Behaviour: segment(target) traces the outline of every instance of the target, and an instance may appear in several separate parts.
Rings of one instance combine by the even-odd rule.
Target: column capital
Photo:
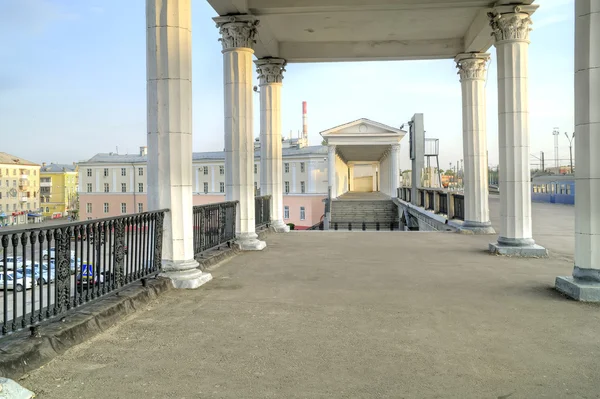
[[[283,72],[285,72],[285,68],[287,61],[283,59],[277,58],[262,58],[254,61],[257,67],[257,71],[261,87],[263,85],[275,83],[282,83],[283,77]]]
[[[336,145],[328,145],[328,154],[333,155],[336,153]]]
[[[486,64],[490,57],[490,53],[467,53],[465,54],[460,54],[455,57],[456,66],[459,70],[458,73],[461,81],[468,80],[485,80],[486,74]]]
[[[501,42],[512,41],[522,41],[529,42],[529,33],[531,30],[532,21],[530,17],[539,6],[537,5],[508,5],[495,7],[488,15],[492,29],[492,34],[495,38],[496,44]]]
[[[257,27],[259,23],[256,17],[249,15],[233,15],[231,16],[222,16],[213,18],[219,31],[222,36],[219,40],[222,43],[223,51],[239,48],[246,48],[253,49],[253,46],[256,42],[255,38],[257,33]]]
[[[392,152],[396,152],[400,151],[400,144],[394,144],[390,146],[392,147],[391,148]]]

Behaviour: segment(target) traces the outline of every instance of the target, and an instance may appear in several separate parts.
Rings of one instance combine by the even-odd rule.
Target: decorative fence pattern
[[[162,210],[132,215],[56,225],[46,228],[27,228],[0,233],[0,283],[2,305],[1,336],[30,326],[34,332],[40,322],[59,315],[120,288],[159,272],[161,268],[163,229],[163,222],[166,210]]]
[[[193,231],[194,251],[195,255],[199,255],[206,251],[224,244],[228,245],[235,239],[236,227],[236,215],[237,201],[224,202],[197,206],[193,206]]]

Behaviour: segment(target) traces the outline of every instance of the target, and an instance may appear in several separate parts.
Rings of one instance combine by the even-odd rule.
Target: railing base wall
[[[239,247],[240,250],[245,251],[258,251],[264,249],[266,246],[266,242],[258,240],[257,234],[253,233],[247,233],[241,234],[236,238],[235,244]]]
[[[212,280],[212,275],[209,273],[205,273],[196,267],[200,266],[196,260],[189,260],[191,261],[179,262],[176,266],[169,261],[163,261],[164,269],[160,276],[169,279],[171,282],[173,287],[177,289],[195,289]]]

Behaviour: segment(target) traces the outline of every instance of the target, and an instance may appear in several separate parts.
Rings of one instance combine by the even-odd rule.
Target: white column
[[[283,221],[283,179],[281,117],[281,94],[283,74],[286,63],[284,59],[268,58],[255,60],[260,82],[260,140],[261,146],[260,171],[261,195],[271,195],[271,219],[273,228],[278,232],[289,232],[289,227]]]
[[[500,232],[497,243],[490,244],[490,249],[493,253],[522,256],[546,256],[546,249],[536,245],[532,237],[531,194],[529,155],[530,151],[529,136],[528,71],[528,57],[529,35],[531,21],[530,16],[538,6],[516,5],[495,7],[490,14],[490,18],[496,48],[498,69],[499,155],[501,172],[500,177]]]
[[[331,191],[331,198],[336,198],[337,196],[336,165],[336,145],[328,145],[328,186]]]
[[[253,115],[252,64],[253,51],[252,47],[255,41],[257,21],[255,17],[247,15],[220,17],[213,18],[220,30],[224,65],[225,141],[225,177],[226,199],[230,201],[234,200],[239,202],[236,214],[236,227],[237,243],[242,250],[262,250],[266,246],[265,242],[258,240],[255,231],[255,211],[253,166],[254,160]]]
[[[490,57],[488,53],[469,53],[467,54],[459,54],[455,59],[459,71],[462,94],[463,151],[464,163],[464,222],[463,227],[474,232],[484,234],[495,234],[489,218],[488,191],[488,172],[486,129],[486,96],[485,92],[486,76],[486,65]]]
[[[399,185],[399,164],[400,144],[395,144],[391,146],[391,197],[396,199]]]
[[[379,164],[376,163],[372,164],[372,168],[373,184],[373,192],[374,192],[378,191],[377,186],[378,188],[378,177],[377,173],[378,169],[378,165]]]
[[[575,212],[575,259],[572,277],[557,277],[556,288],[560,291],[577,300],[595,302],[600,302],[600,205],[597,200],[600,196],[600,161],[598,156],[600,150],[600,4],[597,0],[576,0],[575,5],[575,143],[576,163],[575,173],[576,187]]]
[[[170,209],[164,216],[163,227],[162,264],[163,276],[170,278],[176,288],[196,288],[212,278],[210,274],[201,272],[194,258],[193,240],[192,189],[192,150],[191,35],[191,15],[190,0],[146,0],[147,36],[148,175],[148,204],[150,210]]]
[[[349,172],[349,186],[348,184],[349,191],[353,191],[355,189],[354,184],[354,172],[355,172],[354,168],[354,164],[350,164],[349,166],[348,164]]]

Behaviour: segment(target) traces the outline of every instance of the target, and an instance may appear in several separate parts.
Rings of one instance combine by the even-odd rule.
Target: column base
[[[465,221],[459,229],[459,232],[464,234],[485,235],[492,234],[496,234],[496,232],[492,226],[490,222],[481,222]]]
[[[600,302],[600,282],[575,278],[570,276],[558,276],[555,281],[555,289],[572,299],[583,302]]]
[[[266,242],[258,240],[258,237],[256,233],[243,233],[237,236],[235,244],[238,245],[239,249],[243,251],[256,251],[264,249],[266,246]]]
[[[272,221],[271,226],[276,233],[286,233],[290,231],[290,227],[280,220],[274,220],[276,221]]]
[[[545,248],[535,243],[533,239],[507,239],[499,236],[498,242],[489,244],[489,249],[490,253],[498,255],[521,257],[539,258],[540,257],[548,257],[548,253]]]
[[[209,273],[205,273],[198,269],[199,264],[194,260],[189,260],[187,261],[164,261],[163,272],[159,275],[162,277],[169,278],[176,289],[195,289],[212,280],[212,275]]]

